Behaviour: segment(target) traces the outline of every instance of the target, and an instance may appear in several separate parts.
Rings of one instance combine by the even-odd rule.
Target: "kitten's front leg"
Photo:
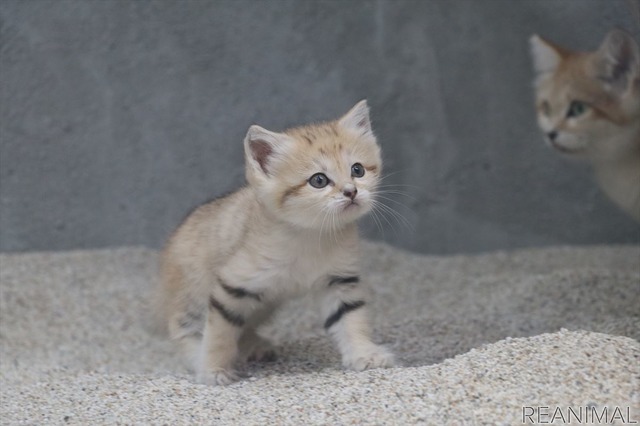
[[[240,340],[246,332],[252,333],[250,323],[257,309],[263,308],[262,295],[242,288],[229,285],[220,278],[217,278],[217,284],[209,298],[208,305],[207,318],[204,329],[200,357],[196,365],[197,378],[199,382],[213,385],[226,385],[240,378],[235,370],[235,364],[238,360]]]
[[[326,318],[324,326],[335,342],[342,356],[343,365],[348,368],[359,371],[372,368],[391,367],[395,364],[393,354],[384,347],[373,343],[367,315],[368,308],[366,302],[364,290],[358,276],[334,276],[330,278],[326,293],[325,303],[323,309]]]
[[[238,352],[238,342],[244,328],[245,320],[243,316],[232,311],[220,302],[216,296],[212,295],[209,300],[208,310],[201,343],[200,353],[196,361],[196,378],[198,382],[210,385],[227,385],[239,379],[234,367]]]

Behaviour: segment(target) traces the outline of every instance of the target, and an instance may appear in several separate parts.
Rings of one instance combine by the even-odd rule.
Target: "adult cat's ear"
[[[629,86],[629,82],[640,76],[640,49],[637,43],[630,34],[623,30],[619,29],[614,29],[608,33],[595,55],[595,65],[597,77],[604,82],[613,90],[619,93],[624,93]]]
[[[369,114],[369,108],[366,100],[363,100],[358,103],[338,121],[341,126],[364,135],[367,134],[372,134],[371,124]]]
[[[539,75],[551,73],[555,71],[566,53],[564,49],[544,39],[535,33],[529,40],[535,73]]]
[[[252,125],[248,131],[244,141],[245,153],[248,165],[256,170],[260,170],[265,174],[270,175],[273,163],[283,156],[292,143],[289,137],[283,134],[269,131],[257,125]]]

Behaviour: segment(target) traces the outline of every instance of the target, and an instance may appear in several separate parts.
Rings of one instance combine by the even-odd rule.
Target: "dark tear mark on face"
[[[250,146],[253,157],[259,164],[264,173],[268,175],[267,165],[268,159],[271,155],[273,151],[271,145],[267,142],[263,140],[257,139],[259,140],[253,140],[250,142]]]
[[[280,200],[280,204],[283,206],[287,199],[288,198],[294,195],[300,191],[301,189],[307,185],[307,181],[305,181],[299,184],[288,188],[283,194]]]

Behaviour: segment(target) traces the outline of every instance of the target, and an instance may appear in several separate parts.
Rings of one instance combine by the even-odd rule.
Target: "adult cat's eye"
[[[544,115],[547,116],[550,114],[550,106],[548,102],[547,101],[543,101],[540,105],[541,110]]]
[[[361,163],[356,163],[352,165],[351,170],[351,176],[354,177],[360,177],[364,176],[365,172],[365,170]]]
[[[588,106],[584,103],[580,101],[572,101],[568,109],[566,114],[567,118],[577,117],[581,115],[587,110]]]
[[[321,173],[316,173],[310,177],[308,182],[312,186],[316,188],[323,188],[327,186],[329,182],[328,178],[325,174]]]

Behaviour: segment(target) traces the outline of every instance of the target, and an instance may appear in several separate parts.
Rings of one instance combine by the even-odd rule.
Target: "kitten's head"
[[[635,146],[633,132],[637,132],[640,120],[640,50],[637,43],[627,32],[615,29],[607,35],[598,50],[591,52],[572,52],[534,35],[530,39],[531,49],[536,75],[536,106],[538,121],[548,143],[558,150],[566,154],[588,158],[594,161],[616,159],[639,147]]]
[[[374,202],[373,198],[382,168],[380,149],[371,128],[367,103],[363,100],[356,105],[345,115],[336,121],[291,129],[281,133],[272,132],[258,126],[251,126],[244,141],[247,179],[264,205],[271,213],[293,225],[309,229],[335,229],[352,222],[371,210]]]

